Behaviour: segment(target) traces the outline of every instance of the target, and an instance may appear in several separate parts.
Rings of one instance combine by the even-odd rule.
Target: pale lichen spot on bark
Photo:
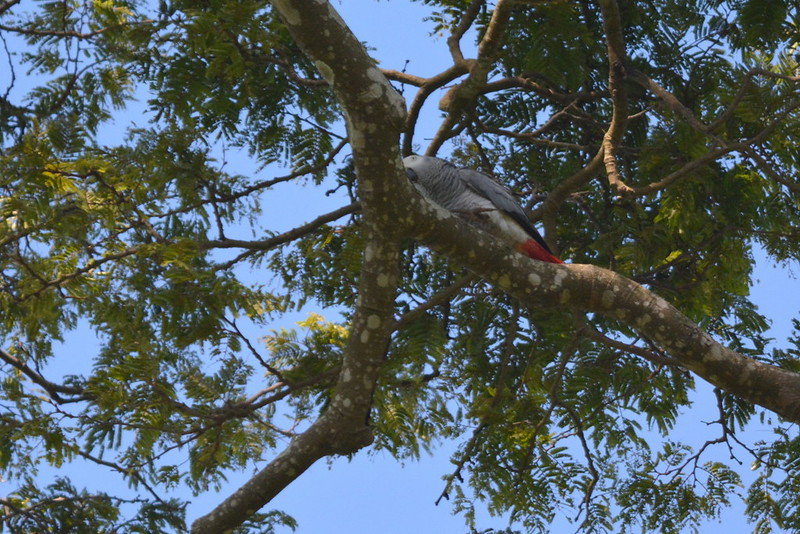
[[[376,329],[380,327],[381,323],[381,319],[378,315],[372,314],[374,315],[370,315],[367,319],[367,327],[371,329]]]
[[[391,91],[390,96],[391,103],[395,109],[395,113],[396,113],[398,117],[405,117],[407,108],[405,100],[400,94],[395,91]]]
[[[350,370],[346,368],[343,372],[341,376],[341,381],[344,383],[349,382],[352,378]]]
[[[559,300],[561,305],[568,304],[570,301],[570,291],[567,289],[563,289],[560,294],[560,296]]]
[[[603,291],[601,299],[601,303],[604,307],[608,308],[612,307],[614,303],[615,297],[614,291],[610,289]]]
[[[347,26],[345,22],[338,13],[328,0],[315,0],[319,4],[323,4],[327,5],[328,9],[328,16],[336,21],[339,25],[343,26]]]
[[[752,373],[756,371],[755,363],[747,360],[744,364],[742,372],[738,376],[738,382],[743,385],[748,385],[751,381]]]
[[[375,251],[374,246],[370,243],[366,245],[364,253],[364,260],[367,261],[371,261],[374,259],[375,255]]]
[[[512,286],[512,282],[509,276],[505,274],[504,274],[499,277],[498,282],[499,285],[504,288],[509,288]]]
[[[554,277],[553,285],[557,287],[560,287],[565,279],[567,278],[567,271],[563,269],[559,269],[556,273]]]
[[[386,288],[390,286],[390,282],[391,278],[388,274],[384,273],[382,273],[377,276],[376,281],[379,287]]]
[[[273,0],[272,4],[276,7],[283,17],[286,23],[290,25],[297,25],[301,23],[301,16],[299,11],[287,0]]]
[[[372,366],[367,366],[364,371],[363,376],[363,385],[365,392],[371,392],[375,385],[375,368]]]
[[[383,93],[383,86],[377,83],[371,83],[367,88],[367,89],[361,92],[358,97],[359,101],[364,103],[379,99]]]
[[[703,361],[720,361],[725,359],[724,351],[722,347],[714,342],[710,339],[704,340],[704,344],[708,345],[708,349],[703,356]]]
[[[669,308],[669,304],[665,301],[659,298],[655,298],[651,306],[656,314],[660,319],[664,319],[668,314]]]
[[[542,283],[541,282],[541,278],[538,274],[534,273],[530,273],[528,276],[528,281],[531,286],[537,286]]]
[[[366,145],[366,138],[364,134],[361,130],[351,128],[347,131],[351,139],[351,146],[358,147],[362,147]]]
[[[335,81],[334,71],[324,62],[320,60],[317,60],[314,62],[317,69],[328,83],[329,85],[333,86]]]
[[[348,398],[344,398],[342,401],[343,406],[346,408],[350,408],[352,405],[352,401]]]
[[[366,74],[369,79],[376,83],[372,86],[377,88],[380,92],[376,97],[380,97],[385,90],[388,94],[390,105],[395,108],[398,117],[401,117],[405,115],[406,105],[405,101],[401,95],[395,91],[391,89],[384,75],[378,68],[373,66],[368,69]]]
[[[348,134],[350,138],[350,144],[354,149],[366,146],[366,137],[362,128],[362,124],[355,120],[349,113],[345,112],[345,117]]]
[[[385,79],[384,75],[382,74],[380,70],[373,66],[368,69],[366,73],[369,78],[374,82],[383,83]]]
[[[366,344],[369,342],[370,334],[369,330],[364,330],[362,331],[360,336],[360,340],[362,344]]]

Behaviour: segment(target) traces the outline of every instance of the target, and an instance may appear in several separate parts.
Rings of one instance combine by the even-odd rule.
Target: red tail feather
[[[533,259],[546,262],[558,264],[562,264],[565,263],[552,254],[534,240],[530,239],[524,243],[519,244],[515,246],[517,250]]]

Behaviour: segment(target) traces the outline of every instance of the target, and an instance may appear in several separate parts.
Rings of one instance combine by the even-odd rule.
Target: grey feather
[[[487,175],[473,169],[457,168],[448,162],[439,158],[423,156],[408,156],[403,161],[410,179],[423,194],[446,209],[467,217],[480,224],[479,214],[488,209],[495,209],[504,213],[514,220],[525,232],[550,253],[549,248],[508,189]]]

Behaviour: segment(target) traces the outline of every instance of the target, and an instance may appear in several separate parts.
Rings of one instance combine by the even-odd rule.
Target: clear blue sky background
[[[453,471],[449,460],[458,443],[443,443],[433,456],[401,464],[383,452],[371,456],[362,451],[351,461],[343,458],[319,462],[290,486],[264,509],[280,509],[295,517],[300,523],[299,533],[307,534],[366,533],[399,534],[412,532],[416,534],[466,532],[463,519],[451,515],[450,505],[445,500],[438,508],[434,503],[444,487],[442,476]],[[357,1],[334,1],[335,6],[360,40],[373,48],[371,52],[385,68],[402,69],[408,59],[408,72],[424,76],[432,75],[448,65],[449,59],[444,36],[432,41],[429,36],[433,24],[421,20],[430,11],[422,4],[396,0],[369,2]],[[753,290],[753,300],[773,322],[772,336],[782,345],[790,333],[791,319],[800,310],[800,283],[788,269],[774,267],[762,258],[756,274],[760,282]],[[286,187],[277,192],[284,201],[265,206],[265,217],[280,224],[268,226],[281,230],[309,220],[321,211],[319,204],[309,205],[309,190]],[[702,388],[692,412],[676,430],[674,439],[701,445],[705,437],[716,437],[716,428],[709,429],[701,422],[716,419],[714,401],[709,388]],[[251,472],[230,476],[230,482],[222,492],[200,495],[189,507],[189,522],[210,510],[250,476]],[[723,515],[723,524],[710,524],[702,532],[733,534],[751,530],[744,524],[741,505]],[[435,133],[440,114],[435,96],[425,108],[417,132],[417,143],[422,144]],[[84,336],[67,344],[63,350],[73,356],[93,354],[97,343]],[[60,473],[73,476],[90,488],[97,488],[97,474],[77,466],[64,468]],[[506,522],[484,514],[479,527],[504,529]],[[107,476],[101,489],[114,493],[126,485]],[[748,442],[767,437],[768,428],[753,427],[746,437]],[[336,199],[319,198],[332,209],[340,205]],[[237,169],[230,166],[228,171],[247,173],[252,169]],[[474,48],[465,41],[464,50],[468,56]],[[78,372],[73,359],[67,372]],[[574,532],[555,527],[552,532]],[[321,311],[333,319],[336,312]],[[290,324],[275,324],[274,328],[294,326]],[[721,457],[727,459],[727,450],[720,450]],[[750,460],[742,454],[741,458],[748,466]]]

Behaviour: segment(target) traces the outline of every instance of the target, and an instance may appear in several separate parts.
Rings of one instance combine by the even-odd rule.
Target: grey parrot
[[[508,242],[518,251],[536,260],[560,264],[564,262],[554,256],[546,243],[527,217],[524,211],[507,189],[487,175],[471,169],[459,168],[442,159],[434,157],[412,155],[404,158],[403,162],[408,178],[422,194],[442,207],[458,215]]]

